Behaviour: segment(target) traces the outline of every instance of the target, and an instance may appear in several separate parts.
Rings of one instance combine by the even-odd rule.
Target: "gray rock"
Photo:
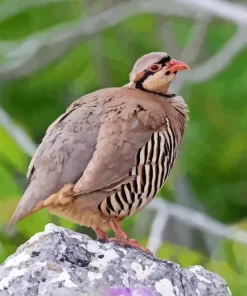
[[[164,261],[145,254],[136,249],[120,246],[113,243],[101,243],[93,240],[89,237],[48,223],[44,232],[36,234],[28,241],[17,249],[16,253],[9,257],[0,268],[0,296],[32,296],[37,295],[56,296],[76,296],[87,295],[96,296],[109,295],[117,296],[117,293],[105,294],[111,288],[128,287],[133,293],[121,291],[124,296],[138,295],[169,296],[229,296],[231,293],[225,281],[216,274],[210,272],[199,266],[195,266],[183,269],[177,264],[168,261]],[[144,293],[142,289],[149,289],[153,294]]]

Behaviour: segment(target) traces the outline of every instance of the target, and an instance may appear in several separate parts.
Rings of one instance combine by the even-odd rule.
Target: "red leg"
[[[114,232],[115,234],[115,238],[113,239],[122,240],[127,240],[128,238],[126,234],[121,228],[119,224],[114,217],[112,217],[109,222],[109,225]]]
[[[98,240],[103,241],[109,241],[109,239],[105,231],[104,231],[98,227],[94,230],[96,234]]]
[[[117,242],[116,243],[124,246],[128,246],[132,247],[137,248],[142,251],[146,253],[151,254],[151,251],[144,247],[140,245],[137,241],[133,239],[129,239],[126,234],[121,228],[119,224],[116,220],[115,218],[111,218],[110,222],[109,220],[109,225],[114,232],[115,234],[115,238],[109,239],[111,241]]]

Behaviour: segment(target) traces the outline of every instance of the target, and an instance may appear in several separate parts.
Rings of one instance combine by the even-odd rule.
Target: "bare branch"
[[[165,208],[165,204],[164,204],[162,213],[161,211],[157,212],[152,222],[152,224],[148,241],[147,246],[154,254],[158,251],[162,243],[163,232],[166,226],[169,219],[169,213],[168,208],[166,211]]]
[[[158,23],[161,25],[160,28],[160,30],[158,30],[159,38],[160,40],[161,38],[161,47],[164,48],[165,48],[166,52],[171,53],[172,53],[173,56],[178,56],[181,49],[179,48],[178,43],[176,39],[176,34],[174,31],[173,25],[172,24],[170,20],[164,22],[164,21],[163,17],[161,21],[161,18]],[[162,20],[162,24],[161,22]]]
[[[1,7],[0,12],[0,21],[2,22],[6,20],[31,8],[46,6],[53,4],[64,2],[73,1],[77,1],[79,2],[81,0],[34,0],[36,1],[30,0],[21,0],[23,1],[15,0],[10,0],[12,1],[6,0],[1,2],[0,7]]]
[[[239,25],[240,26],[247,25],[247,13],[246,8],[243,4],[239,4],[230,2],[223,0],[206,0],[208,1],[202,0],[177,0],[176,2],[181,4],[189,7],[187,8],[191,8],[197,11],[202,11],[207,15],[217,16],[218,17],[229,21]]]
[[[228,40],[222,49],[216,54],[212,56],[209,60],[202,64],[189,71],[186,76],[181,74],[181,78],[186,81],[189,81],[193,83],[199,83],[210,79],[224,69],[228,65],[230,64],[238,52],[240,52],[247,44],[247,31],[246,27],[241,27],[230,40]]]
[[[127,18],[142,13],[154,13],[169,16],[178,16],[191,18],[192,17],[197,20],[204,20],[208,14],[220,17],[242,25],[247,25],[247,9],[235,4],[226,2],[222,0],[209,0],[214,9],[210,9],[199,0],[154,0],[152,1],[140,0],[131,2],[124,4],[119,4],[112,8],[93,16],[89,16],[83,20],[75,21],[65,25],[60,25],[51,30],[45,31],[40,34],[36,34],[32,36],[18,45],[14,41],[12,44],[14,49],[10,51],[4,56],[5,62],[2,62],[0,70],[0,80],[8,80],[29,75],[42,68],[63,55],[83,38],[96,33],[104,29],[115,25]],[[4,46],[9,48],[11,44],[5,42]]]
[[[159,199],[155,199],[149,206],[150,209],[153,209],[160,213],[169,211],[169,215],[184,223],[188,225],[199,229],[207,233],[223,238],[229,239],[247,245],[247,232],[233,226],[228,226],[215,220],[204,214],[197,211],[178,204],[173,204],[167,201]]]
[[[160,13],[166,15],[173,15],[190,16],[190,12],[186,11],[175,5],[170,5],[164,11],[164,2],[160,0],[156,0],[155,6],[149,1],[137,1],[125,4],[120,4],[112,8],[98,14],[94,16],[90,16],[83,20],[75,21],[65,25],[60,25],[51,30],[45,31],[39,34],[32,36],[17,46],[16,47],[16,42],[13,42],[14,49],[8,52],[7,56],[5,58],[6,61],[1,64],[0,73],[0,80],[7,80],[29,75],[34,72],[46,66],[52,61],[57,59],[63,55],[66,51],[70,49],[84,37],[94,34],[104,29],[115,25],[125,19],[139,13],[146,12]],[[5,41],[4,46],[9,48]]]
[[[190,64],[195,63],[200,52],[207,30],[208,25],[210,21],[210,18],[205,18],[205,20],[201,21],[196,21],[191,30],[190,35],[189,35],[187,44],[183,50],[180,55],[180,59],[186,61],[186,63]]]
[[[0,125],[2,125],[6,130],[16,141],[23,150],[30,156],[32,156],[36,149],[36,146],[25,133],[19,126],[15,124],[7,113],[0,107]]]
[[[199,54],[206,34],[206,30],[210,19],[210,17],[206,18],[202,21],[195,21],[195,23],[192,28],[189,36],[187,44],[183,50],[180,56],[180,58],[190,64],[194,64],[197,60]],[[185,81],[185,76],[181,75],[183,73],[180,73],[176,80],[175,80],[171,86],[171,90],[175,93],[179,93],[183,86]],[[186,73],[189,75],[191,71],[190,71]]]

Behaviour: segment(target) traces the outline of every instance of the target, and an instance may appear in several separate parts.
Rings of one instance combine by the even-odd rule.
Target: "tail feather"
[[[16,208],[8,225],[8,229],[10,227],[25,217],[26,217],[32,213],[34,208],[42,201],[42,195],[41,197],[39,193],[37,196],[37,189],[35,192],[32,187],[33,186],[29,186],[26,190],[24,194],[18,204]]]
[[[66,184],[62,189],[53,194],[47,196],[47,191],[43,190],[38,190],[33,186],[29,186],[25,192],[18,205],[9,223],[8,227],[10,227],[16,223],[21,219],[45,207],[49,208],[52,207],[65,206],[74,201],[75,197],[73,194],[72,187],[74,187],[70,184]]]

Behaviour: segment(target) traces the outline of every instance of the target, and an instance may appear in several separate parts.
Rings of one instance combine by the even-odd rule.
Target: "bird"
[[[191,69],[185,62],[171,58],[166,52],[152,52],[144,55],[136,61],[129,75],[129,82],[121,87],[111,87],[97,90],[83,96],[72,103],[61,116],[56,119],[48,128],[29,165],[27,175],[28,185],[14,212],[9,224],[10,226],[40,209],[45,208],[51,213],[81,225],[92,228],[96,234],[98,240],[112,241],[123,246],[133,247],[148,253],[151,252],[135,240],[128,237],[121,227],[121,223],[125,218],[136,214],[149,204],[166,181],[176,160],[182,141],[189,117],[189,109],[184,99],[180,96],[169,91],[169,87],[176,77],[178,71]],[[107,230],[113,230],[115,237],[109,238],[107,234]]]

